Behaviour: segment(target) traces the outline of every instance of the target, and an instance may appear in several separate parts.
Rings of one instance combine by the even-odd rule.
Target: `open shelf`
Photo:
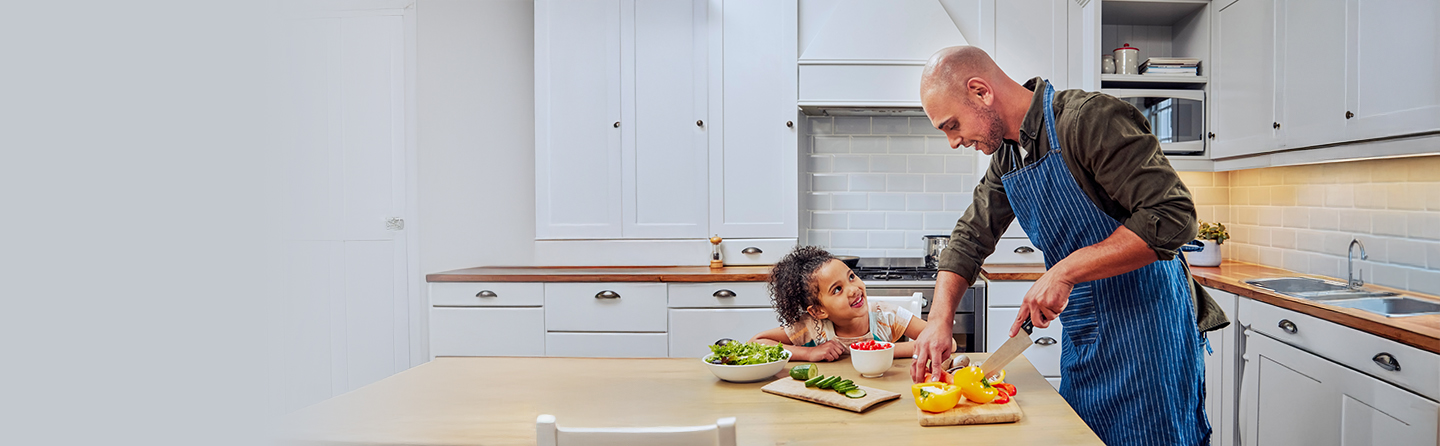
[[[1102,74],[1101,77],[1102,82],[1126,82],[1149,83],[1195,83],[1202,84],[1206,83],[1208,78],[1204,76],[1172,75],[1139,75],[1117,74]]]

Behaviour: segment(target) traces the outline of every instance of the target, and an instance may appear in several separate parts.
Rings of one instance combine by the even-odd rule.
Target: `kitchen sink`
[[[1378,314],[1388,317],[1413,316],[1436,314],[1440,314],[1440,303],[1409,297],[1392,297],[1388,298],[1364,298],[1330,302],[1325,302],[1329,305],[1346,308],[1353,308]]]
[[[1279,277],[1272,278],[1247,280],[1245,283],[1287,295],[1317,301],[1386,297],[1396,296],[1396,293],[1388,292],[1358,290],[1350,289],[1345,283],[1307,277]]]

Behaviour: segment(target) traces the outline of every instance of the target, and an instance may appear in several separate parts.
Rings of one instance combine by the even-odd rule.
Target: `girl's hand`
[[[805,357],[801,360],[812,362],[827,362],[834,361],[847,352],[846,347],[837,340],[831,340],[818,346],[806,348]]]

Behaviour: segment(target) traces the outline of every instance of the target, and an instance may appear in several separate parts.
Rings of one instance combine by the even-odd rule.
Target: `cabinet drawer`
[[[502,306],[519,307],[528,306],[537,307],[543,305],[543,283],[488,283],[455,282],[451,283],[430,283],[430,296],[431,304],[437,306]]]
[[[728,266],[773,265],[796,246],[796,239],[725,239],[721,244],[722,262]],[[754,248],[761,252],[750,254],[742,252],[749,248]]]
[[[747,341],[759,333],[779,326],[775,312],[769,308],[755,308],[751,309],[669,309],[670,326],[669,351],[670,357],[691,357],[698,358],[710,354],[709,346],[719,339],[728,338],[740,341]]]
[[[1060,364],[1061,348],[1060,340],[1064,327],[1058,319],[1045,329],[1035,328],[1030,337],[1037,342],[1024,351],[1023,355],[1028,359],[1043,376],[1052,377],[1061,376]],[[1018,315],[1018,308],[991,308],[987,314],[986,343],[986,351],[992,352],[999,348],[1009,337],[1009,328]],[[1042,345],[1044,337],[1055,341],[1050,345]]]
[[[697,284],[675,283],[668,284],[668,292],[669,308],[717,308],[734,307],[771,308],[769,293],[764,282],[730,282],[728,283],[701,283]]]
[[[1440,356],[1432,353],[1314,317],[1249,299],[1242,299],[1241,303],[1251,329],[1265,334],[1275,339],[1435,400],[1440,400]],[[1380,353],[1388,353],[1401,367],[1396,371],[1385,370],[1374,358]],[[1295,332],[1291,333],[1280,327],[1286,321],[1293,325]]]
[[[541,356],[545,354],[545,330],[543,308],[431,308],[430,313],[431,352],[433,356]]]
[[[666,315],[667,293],[665,283],[632,283],[612,282],[608,283],[545,283],[544,288],[545,316],[546,330],[551,331],[638,332],[665,332],[667,328]],[[617,296],[606,299],[605,295]]]
[[[643,357],[667,357],[667,335],[663,333],[555,333],[545,333],[545,356],[634,358]]]
[[[1043,253],[1027,238],[1001,238],[997,243],[995,252],[985,259],[985,263],[990,264],[1044,264]],[[1025,252],[1028,248],[1029,252]]]
[[[992,281],[987,283],[988,291],[988,304],[992,307],[1017,307],[1021,305],[1025,295],[1035,282],[1031,281]]]
[[[1028,235],[1020,224],[1018,219],[1012,221],[1012,223],[1002,235],[1001,238],[1024,238],[1028,239]]]

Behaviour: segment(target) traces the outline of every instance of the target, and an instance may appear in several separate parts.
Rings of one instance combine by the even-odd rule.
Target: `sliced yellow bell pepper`
[[[943,412],[955,407],[959,402],[961,395],[961,387],[943,382],[925,382],[912,385],[912,391],[918,408],[928,412]]]
[[[961,392],[968,401],[980,404],[986,404],[996,399],[997,395],[997,390],[979,381],[974,381],[961,385]]]
[[[963,385],[968,383],[981,381],[986,376],[979,366],[970,366],[955,371],[953,378],[953,382],[957,385]]]

